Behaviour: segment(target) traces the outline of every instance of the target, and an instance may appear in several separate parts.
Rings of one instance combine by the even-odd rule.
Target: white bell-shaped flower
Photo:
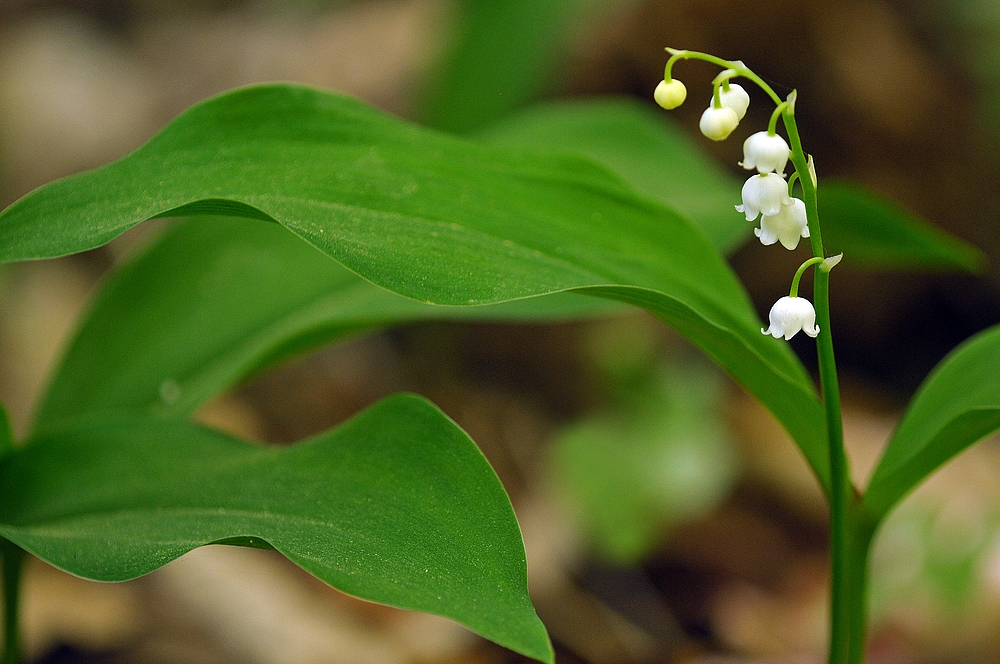
[[[798,246],[800,238],[806,238],[810,236],[805,205],[803,201],[797,198],[792,198],[790,204],[783,204],[777,215],[762,215],[759,228],[754,229],[754,233],[760,240],[763,245],[770,245],[779,240],[786,249],[793,250]]]
[[[757,169],[761,174],[775,172],[784,176],[784,170],[790,155],[790,148],[784,139],[778,135],[769,135],[767,131],[762,131],[753,134],[745,140],[743,147],[744,159],[739,165],[748,170]]]
[[[723,106],[733,109],[736,112],[738,120],[742,120],[745,115],[749,105],[750,99],[749,95],[743,87],[734,83],[730,83],[728,91],[724,87],[720,89],[720,100]]]
[[[753,221],[761,214],[768,216],[776,215],[781,211],[782,205],[790,205],[792,201],[788,194],[787,184],[782,176],[774,173],[752,175],[742,187],[742,205],[735,206],[737,211],[744,213],[747,221]]]
[[[816,337],[820,330],[815,324],[816,313],[814,307],[808,300],[798,297],[786,296],[781,298],[774,304],[769,313],[770,328],[760,330],[765,334],[769,334],[775,338],[782,338],[788,340],[801,330],[811,337]]]
[[[679,107],[685,101],[687,94],[686,88],[680,80],[672,79],[670,81],[662,80],[657,86],[654,92],[654,99],[663,108],[669,110]]]
[[[739,119],[736,112],[731,108],[724,106],[720,108],[710,106],[704,112],[701,117],[699,125],[702,133],[711,140],[720,141],[728,137],[738,125]]]

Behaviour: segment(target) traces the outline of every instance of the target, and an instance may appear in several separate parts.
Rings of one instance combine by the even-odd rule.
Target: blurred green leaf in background
[[[984,268],[986,259],[982,251],[921,219],[875,193],[848,182],[827,179],[818,191],[820,205],[823,216],[824,242],[831,254],[843,252],[849,263],[881,271],[933,271],[978,272]]]
[[[436,307],[394,294],[365,281],[276,224],[229,217],[195,217],[178,220],[141,253],[109,275],[81,323],[50,383],[36,417],[38,426],[89,413],[133,408],[169,417],[189,417],[202,403],[251,375],[313,347],[382,327],[418,320],[465,320],[552,321],[594,316],[620,308],[605,300],[567,293],[480,307]]]
[[[428,125],[453,132],[464,133],[489,124],[530,102],[555,83],[555,78],[562,70],[571,33],[599,9],[630,4],[633,0],[459,0],[450,5],[451,41],[426,91],[422,119]]]
[[[570,512],[603,557],[620,564],[637,564],[652,553],[672,527],[704,517],[730,493],[738,475],[737,455],[729,439],[722,413],[723,388],[719,375],[698,357],[660,357],[650,339],[649,319],[632,316],[609,319],[591,328],[586,348],[612,397],[605,407],[564,428],[553,442],[552,471]]]

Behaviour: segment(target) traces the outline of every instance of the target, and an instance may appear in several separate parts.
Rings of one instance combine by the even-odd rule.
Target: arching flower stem
[[[732,69],[727,69],[719,73],[713,81],[713,108],[722,108],[722,104],[720,88],[727,91],[730,89],[729,80],[737,75],[736,71]]]
[[[670,57],[665,65],[664,74],[664,80],[668,81],[672,80],[672,69],[674,64],[679,58],[675,56]]]
[[[819,264],[824,262],[824,258],[814,256],[806,261],[799,267],[794,276],[791,285],[789,295],[791,297],[798,297],[798,289],[801,278],[808,267]]]
[[[816,338],[821,392],[826,418],[830,479],[831,623],[829,664],[860,664],[864,657],[865,633],[865,584],[867,560],[873,529],[860,514],[858,493],[851,478],[844,446],[840,396],[832,339],[829,306],[829,270],[819,269],[814,272],[814,303],[820,332]],[[812,161],[803,150],[795,119],[796,91],[792,92],[786,100],[781,99],[770,86],[740,61],[729,61],[705,53],[667,48],[671,56],[666,67],[681,59],[696,59],[712,63],[733,72],[725,78],[743,77],[754,83],[769,96],[777,107],[771,118],[768,133],[773,136],[780,116],[788,135],[791,151],[790,158],[802,189],[813,256],[822,261],[825,255],[820,227],[815,172]],[[718,85],[715,85],[713,104],[718,104]]]
[[[765,82],[751,70],[744,65],[742,61],[730,61],[705,53],[694,51],[673,49],[668,47],[666,51],[671,54],[666,67],[672,67],[673,62],[683,59],[695,59],[705,61],[727,69],[732,69],[735,73],[728,78],[742,77],[754,83],[768,95],[777,106],[784,101],[771,89],[769,85]]]
[[[789,177],[787,182],[788,190],[788,194],[790,198],[793,194],[793,189],[795,181],[799,178],[798,171],[794,171]]]
[[[777,105],[771,116],[768,127],[768,135],[772,136],[776,135],[776,128],[778,119],[789,105],[787,100]]]

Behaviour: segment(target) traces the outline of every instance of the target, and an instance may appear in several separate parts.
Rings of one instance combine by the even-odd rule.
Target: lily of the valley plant
[[[138,150],[114,163],[43,186],[0,212],[0,263],[44,259],[92,249],[150,218],[180,217],[140,255],[122,265],[103,286],[54,372],[28,432],[16,441],[0,406],[0,558],[4,580],[4,664],[19,662],[18,587],[26,552],[88,580],[121,581],[141,576],[202,545],[223,544],[275,549],[323,581],[360,598],[446,617],[505,647],[550,664],[555,650],[528,594],[525,552],[512,506],[499,480],[468,435],[430,402],[414,395],[391,396],[340,425],[289,447],[267,448],[203,426],[192,418],[203,405],[248,377],[310,348],[376,327],[422,320],[548,321],[606,314],[609,300],[643,307],[686,336],[767,407],[797,443],[831,502],[831,664],[858,664],[864,658],[866,567],[872,537],[893,507],[937,467],[1000,426],[1000,325],[972,338],[939,365],[916,395],[863,493],[854,487],[845,458],[828,297],[830,271],[840,258],[823,251],[814,163],[803,149],[796,125],[795,92],[783,99],[742,63],[691,51],[672,51],[655,100],[668,109],[684,103],[688,90],[670,72],[679,60],[698,58],[721,67],[699,127],[708,138],[722,141],[740,127],[751,97],[734,79],[759,86],[775,105],[766,130],[748,133],[741,165],[751,173],[731,220],[753,222],[760,242],[795,250],[805,238],[812,252],[792,278],[789,294],[775,302],[765,328],[724,258],[727,231],[712,238],[697,222],[579,147],[557,155],[534,149],[554,132],[545,112],[528,121],[526,133],[471,140],[413,125],[344,96],[293,84],[266,84],[229,91],[189,108]],[[800,331],[817,340],[821,392],[786,342]],[[559,127],[605,126],[604,110],[555,108]],[[693,160],[685,157],[668,170],[695,187]],[[645,109],[618,107],[615,117],[651,124]],[[799,280],[814,267],[812,299],[798,296]]]
[[[687,96],[683,84],[672,77],[672,66],[681,59],[700,59],[723,67],[713,82],[712,100],[699,121],[702,134],[715,141],[727,139],[745,115],[750,100],[746,90],[731,80],[740,77],[757,85],[775,104],[767,130],[751,134],[743,144],[744,156],[741,167],[758,172],[748,178],[742,189],[742,203],[734,207],[750,221],[760,220],[754,232],[764,246],[779,242],[788,250],[796,249],[801,238],[809,239],[813,257],[803,262],[792,279],[789,295],[778,299],[769,312],[769,326],[761,332],[787,341],[800,331],[817,339],[821,392],[826,414],[830,472],[831,621],[829,663],[860,662],[864,656],[865,633],[863,580],[870,537],[864,541],[860,555],[850,550],[858,525],[851,522],[854,487],[850,479],[843,444],[840,401],[829,313],[829,273],[842,256],[827,257],[824,252],[817,202],[817,180],[812,158],[803,151],[795,120],[796,90],[782,100],[774,90],[740,61],[728,61],[703,53],[667,48],[671,56],[666,64],[664,80],[659,84],[653,98],[665,109],[677,108]],[[814,283],[815,308],[807,299],[798,296],[799,282],[806,268],[818,265]],[[790,143],[776,133],[779,118],[783,121]],[[784,171],[790,159],[795,170],[786,182]],[[796,179],[801,184],[802,198],[792,196]]]

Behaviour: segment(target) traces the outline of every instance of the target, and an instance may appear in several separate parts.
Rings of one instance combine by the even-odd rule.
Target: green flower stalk
[[[761,220],[755,234],[765,246],[780,242],[786,249],[795,250],[803,237],[809,239],[813,257],[803,263],[794,277],[789,296],[780,298],[770,310],[768,327],[761,332],[787,341],[800,331],[816,339],[822,400],[824,405],[830,469],[831,618],[829,664],[858,664],[864,660],[865,626],[865,571],[872,530],[861,518],[858,496],[851,479],[844,450],[839,388],[833,350],[829,310],[829,271],[841,258],[825,256],[821,234],[816,193],[817,181],[813,160],[803,150],[795,119],[796,91],[782,100],[768,84],[740,61],[728,61],[702,52],[670,49],[665,81],[672,81],[672,65],[683,59],[697,59],[716,64],[724,70],[713,81],[713,102],[700,119],[701,132],[714,141],[728,137],[744,115],[750,96],[730,79],[743,78],[759,86],[775,104],[767,130],[752,134],[744,143],[744,159],[739,165],[758,172],[750,177],[742,188],[742,203],[735,208],[750,221]],[[806,268],[816,265],[813,302],[798,296],[798,283]],[[798,178],[803,198],[792,197],[792,184]],[[783,122],[789,142],[777,134],[778,119]],[[784,171],[790,159],[795,171],[786,182]]]

